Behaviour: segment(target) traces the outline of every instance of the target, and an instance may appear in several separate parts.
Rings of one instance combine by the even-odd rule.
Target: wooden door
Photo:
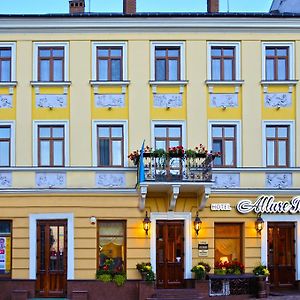
[[[37,296],[42,297],[62,297],[66,296],[67,276],[67,220],[44,220],[42,221],[37,221],[37,269],[36,292]]]
[[[179,288],[183,287],[184,279],[184,221],[158,221],[156,229],[156,254],[157,286],[160,288]]]
[[[269,277],[271,285],[275,287],[279,287],[290,286],[294,284],[295,280],[295,233],[294,229],[295,227],[294,223],[283,222],[279,223],[268,223],[268,265],[270,272],[270,277]]]

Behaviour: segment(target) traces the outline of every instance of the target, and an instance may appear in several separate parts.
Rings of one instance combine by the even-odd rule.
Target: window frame
[[[8,83],[16,81],[16,43],[14,42],[0,42],[0,49],[10,49],[11,51],[11,57],[10,62],[11,60],[10,73],[10,80],[8,81],[2,81],[0,76],[0,83]],[[0,71],[1,73],[1,69]]]
[[[209,120],[208,123],[208,149],[212,151],[213,139],[212,134],[213,130],[213,126],[235,126],[236,134],[236,166],[230,166],[226,167],[222,166],[214,166],[214,168],[234,168],[241,167],[242,165],[242,160],[241,162],[242,154],[241,131],[241,121],[237,120],[228,121],[224,120],[224,121],[213,120]]]
[[[67,42],[34,42],[33,45],[34,46],[33,53],[33,81],[36,82],[47,83],[51,84],[55,83],[66,82],[69,80],[69,43]],[[50,69],[50,81],[40,81],[39,62],[40,62],[39,57],[39,49],[41,48],[62,48],[64,49],[63,68],[63,80],[61,81],[55,81],[51,80],[51,66]]]
[[[295,68],[294,64],[295,60],[294,49],[294,42],[262,42],[262,80],[265,81],[275,82],[278,81],[282,82],[283,81],[287,81],[294,80],[295,78]],[[273,48],[287,48],[288,50],[288,73],[287,71],[288,78],[285,80],[271,80],[267,79],[266,74],[266,50],[268,47]]]
[[[7,166],[0,166],[2,168],[11,167],[15,166],[15,121],[0,121],[0,127],[10,127],[10,151],[9,156],[10,154],[9,161],[9,165]]]
[[[208,42],[207,47],[207,77],[209,81],[215,81],[219,82],[223,81],[228,82],[226,81],[232,82],[241,80],[241,61],[240,46],[240,42]],[[233,71],[233,75],[235,75],[233,80],[214,80],[212,77],[212,48],[234,48],[234,55],[235,53],[234,59],[235,57],[233,64],[234,68]]]
[[[35,167],[44,168],[61,168],[68,167],[69,165],[69,121],[34,121],[33,124],[33,164]],[[48,127],[63,126],[64,128],[64,154],[63,152],[64,158],[64,165],[62,166],[40,166],[39,163],[39,134],[38,129],[39,131],[39,126],[50,126]]]
[[[0,274],[0,280],[3,279],[11,279],[12,277],[12,257],[13,247],[12,249],[13,241],[13,224],[12,220],[6,219],[0,219],[0,222],[9,222],[10,226],[10,233],[5,235],[0,233],[0,237],[10,237],[10,272],[7,274]]]
[[[98,61],[97,50],[99,47],[110,48],[122,48],[122,53],[121,74],[121,78],[120,82],[129,80],[128,79],[127,62],[127,42],[92,42],[92,80],[95,81],[100,81],[98,75]],[[109,80],[107,81],[103,81],[106,82],[117,82],[114,80]]]
[[[107,168],[123,168],[128,166],[128,158],[127,160],[128,154],[128,121],[126,120],[104,120],[106,121],[93,120],[92,123],[92,139],[93,151],[92,155],[93,165],[94,167]],[[123,128],[123,164],[122,166],[99,166],[98,163],[98,155],[99,157],[98,150],[98,126],[122,126]]]
[[[185,42],[166,42],[163,41],[159,42],[151,42],[150,48],[151,47],[150,57],[151,61],[150,78],[151,81],[164,82],[184,81],[185,79],[185,49]],[[156,48],[179,48],[180,53],[179,58],[178,72],[179,72],[178,76],[178,80],[161,80],[157,81],[156,78],[156,57],[155,52]]]
[[[110,223],[119,222],[123,223],[124,235],[124,269],[125,275],[127,272],[127,220],[123,219],[118,220],[110,219],[97,219],[97,227],[96,236],[97,242],[96,261],[96,270],[98,270],[100,264],[100,260],[99,241],[100,237],[99,232],[99,228],[100,228],[99,224],[102,222]]]
[[[284,168],[290,168],[295,166],[295,153],[293,153],[293,149],[295,149],[295,122],[293,121],[263,121],[262,124],[262,138],[263,152],[262,150],[263,158],[263,166],[267,168],[273,168],[277,169]],[[268,126],[280,127],[284,126],[288,126],[289,128],[289,141],[287,147],[288,147],[288,151],[287,155],[289,159],[289,163],[288,166],[268,166],[267,163],[267,138],[266,131]]]

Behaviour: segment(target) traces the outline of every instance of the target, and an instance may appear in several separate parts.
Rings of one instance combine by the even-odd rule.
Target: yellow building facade
[[[298,102],[300,70],[298,59],[300,48],[299,18],[251,14],[244,16],[225,14],[214,16],[208,14],[138,15],[97,15],[1,16],[0,37],[1,82],[0,87],[0,229],[5,245],[0,262],[1,277],[7,281],[34,281],[36,296],[67,295],[67,281],[94,279],[98,269],[104,267],[106,259],[112,258],[115,265],[125,271],[128,280],[140,280],[137,263],[150,262],[157,278],[157,285],[162,288],[179,287],[194,276],[190,269],[202,260],[213,268],[216,262],[236,259],[244,264],[247,274],[260,263],[269,266],[271,283],[276,286],[293,285],[300,279],[300,224],[298,204],[300,192],[300,107]],[[202,143],[210,150],[222,153],[213,160],[212,177],[190,177],[186,175],[187,159],[173,158],[173,164],[164,162],[161,173],[157,166],[159,158],[144,158],[146,179],[138,184],[137,167],[127,156],[140,147],[143,141],[154,150],[182,145],[186,149],[192,149]],[[51,282],[51,270],[64,271],[55,293],[45,282]],[[151,223],[147,235],[142,225],[147,211]],[[197,213],[202,222],[200,230],[196,233],[194,223]],[[258,232],[256,222],[259,215],[264,219],[263,229]],[[264,200],[254,205],[261,195],[267,195]],[[290,272],[290,277],[282,277],[282,272]],[[199,163],[194,169],[204,167]]]

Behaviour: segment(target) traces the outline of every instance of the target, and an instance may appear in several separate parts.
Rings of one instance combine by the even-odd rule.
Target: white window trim
[[[294,80],[295,78],[295,70],[294,65],[295,61],[294,48],[294,43],[292,42],[263,42],[262,45],[262,80],[267,80],[266,77],[266,47],[288,47],[289,49],[289,77],[287,80],[287,81]]]
[[[192,269],[192,243],[191,220],[191,212],[178,212],[168,211],[170,212],[156,213],[150,213],[151,226],[150,233],[150,259],[154,274],[156,271],[156,220],[184,220],[184,279],[188,279],[192,278],[191,267]]]
[[[9,48],[7,47],[11,48],[11,82],[16,81],[16,43],[14,42],[0,42],[0,48],[5,48],[3,47]]]
[[[123,151],[124,157],[123,156],[124,163],[124,167],[128,167],[128,158],[127,160],[128,154],[128,121],[126,120],[117,120],[119,121],[113,120],[107,120],[103,121],[93,120],[92,123],[92,143],[93,155],[92,153],[93,161],[93,166],[96,167],[98,166],[98,159],[97,138],[97,126],[100,125],[105,125],[107,126],[112,125],[116,125],[123,126],[123,131],[124,137],[123,135],[124,145]]]
[[[181,126],[182,134],[182,146],[185,147],[186,147],[186,125],[185,121],[172,121],[168,120],[166,121],[152,121],[151,126],[151,146],[154,150],[155,148],[155,126],[160,125],[160,126],[164,125],[169,126]]]
[[[10,140],[10,165],[11,167],[15,166],[15,121],[0,121],[0,126],[10,126],[11,131]]]
[[[241,132],[241,121],[237,120],[229,120],[231,121],[225,120],[221,121],[213,120],[209,120],[208,123],[208,151],[212,150],[212,129],[213,125],[221,126],[222,125],[229,125],[236,126],[236,160],[237,166],[235,167],[241,167],[242,165],[242,151]]]
[[[214,80],[212,79],[211,60],[211,48],[214,47],[224,47],[222,46],[229,47],[234,47],[235,49],[235,77],[236,77],[234,81],[242,80],[241,79],[241,66],[240,47],[240,42],[208,42],[207,49],[207,74],[208,80]]]
[[[33,81],[37,82],[38,80],[38,51],[39,47],[64,47],[64,76],[63,81],[68,81],[69,79],[69,43],[67,42],[34,42],[33,45],[34,46],[33,51]],[[52,84],[52,81],[48,82]]]
[[[64,137],[65,135],[64,143],[65,147],[64,151],[65,159],[65,163],[64,167],[68,167],[69,165],[69,121],[61,121],[45,120],[39,121],[41,120],[35,120],[37,121],[33,121],[33,165],[34,167],[38,167],[38,126],[43,125],[53,126],[57,125],[64,126]]]
[[[297,215],[292,215],[286,214],[282,215],[274,214],[276,215],[270,214],[263,214],[262,217],[264,221],[264,227],[261,233],[261,263],[265,265],[267,265],[268,261],[268,241],[267,243],[268,235],[268,222],[294,222],[296,226],[295,227],[295,256],[296,280],[300,280],[300,237],[299,239],[300,233],[300,225],[299,216]]]
[[[29,260],[29,279],[36,280],[36,272],[37,264],[36,266],[37,256],[37,220],[56,220],[67,219],[67,229],[68,227],[67,234],[67,279],[70,280],[74,279],[74,218],[73,213],[51,213],[47,214],[29,214],[29,253],[30,251]]]
[[[275,126],[281,126],[281,125],[285,126],[289,126],[289,153],[290,163],[289,167],[295,167],[295,151],[294,153],[295,145],[295,129],[294,131],[295,122],[293,121],[270,121],[266,120],[262,122],[262,130],[263,130],[262,134],[262,138],[263,152],[262,150],[263,158],[263,167],[267,167],[266,154],[266,128],[268,125]],[[277,168],[275,169],[279,169],[281,168]]]
[[[179,81],[181,81],[185,80],[185,42],[170,42],[164,41],[166,42],[160,41],[162,42],[151,42],[151,53],[150,51],[151,66],[150,75],[151,81],[155,81],[155,48],[158,47],[179,47],[180,49],[180,76]]]
[[[122,81],[124,81],[128,80],[127,61],[127,42],[92,42],[92,80],[97,81],[97,47],[122,47],[122,65],[123,77]]]

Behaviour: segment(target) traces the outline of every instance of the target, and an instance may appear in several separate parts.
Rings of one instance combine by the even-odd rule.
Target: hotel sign
[[[296,196],[289,201],[275,201],[275,197],[273,195],[267,196],[269,195],[260,195],[254,202],[250,200],[246,199],[239,201],[236,208],[238,212],[244,214],[252,212],[266,214],[284,213],[288,213],[293,214],[300,213],[300,196]]]
[[[210,207],[212,211],[230,211],[231,209],[231,207],[230,203],[212,203]]]

